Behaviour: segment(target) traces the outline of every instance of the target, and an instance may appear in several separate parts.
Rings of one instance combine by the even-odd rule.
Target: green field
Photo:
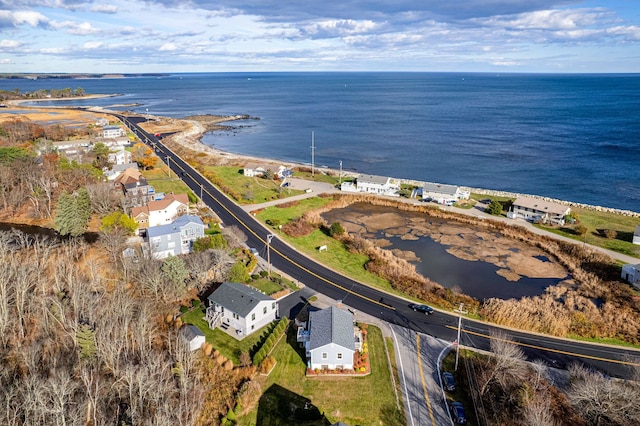
[[[331,424],[340,421],[353,425],[393,425],[404,424],[404,418],[397,408],[381,331],[376,327],[368,326],[369,352],[371,363],[371,374],[363,377],[333,377],[327,376],[305,377],[306,364],[302,353],[298,351],[295,339],[295,330],[290,328],[287,339],[280,340],[273,353],[277,363],[274,369],[263,384],[263,391],[272,392],[277,388],[279,395],[297,399],[302,396],[321,412]],[[259,414],[258,410],[270,409],[268,407],[261,406],[238,419],[238,425],[256,425]],[[263,424],[287,424],[276,418],[276,413],[260,413]]]
[[[273,221],[273,223],[285,224],[294,219],[300,218],[305,212],[319,208],[328,204],[331,200],[330,198],[314,197],[305,199],[294,202],[293,205],[285,207],[280,207],[276,206],[268,207],[258,213],[256,217],[263,222],[268,220]]]
[[[167,194],[172,192],[176,194],[185,193],[190,190],[185,183],[172,172],[170,177],[166,165],[160,163],[156,168],[140,172],[154,188],[157,193],[163,192]]]

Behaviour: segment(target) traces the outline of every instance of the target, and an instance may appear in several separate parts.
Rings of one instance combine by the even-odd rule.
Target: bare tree
[[[226,240],[230,248],[237,248],[242,247],[246,243],[247,239],[246,234],[239,229],[236,225],[232,225],[222,229],[222,233]]]
[[[102,216],[107,214],[113,212],[119,201],[119,196],[114,189],[112,184],[105,182],[99,182],[101,183],[90,184],[86,186],[86,188],[90,195],[92,208],[94,212]]]
[[[527,367],[524,362],[526,358],[522,350],[510,340],[505,333],[498,331],[492,331],[491,335],[492,337],[490,342],[492,354],[489,365],[485,370],[483,379],[480,383],[480,395],[484,395],[491,384],[495,383],[504,389],[508,388],[512,382],[522,380],[526,375],[527,371]]]

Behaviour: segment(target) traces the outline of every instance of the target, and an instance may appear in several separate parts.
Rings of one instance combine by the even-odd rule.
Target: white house
[[[512,209],[507,216],[513,218],[521,218],[531,220],[540,220],[546,223],[564,224],[564,217],[570,213],[570,207],[566,206],[546,200],[528,197],[518,197],[513,203]]]
[[[131,216],[138,224],[139,228],[144,228],[164,225],[170,223],[178,217],[188,213],[188,209],[189,203],[187,194],[169,194],[160,200],[149,201],[146,205],[131,208]]]
[[[640,225],[637,225],[634,232],[633,237],[633,241],[632,239],[633,244],[637,244],[640,245]]]
[[[274,299],[245,284],[225,282],[208,297],[209,305],[207,309],[205,318],[212,329],[219,327],[240,339],[258,330],[262,327],[275,320],[278,314],[277,303]]]
[[[354,324],[353,314],[347,310],[332,306],[322,310],[309,312],[309,321],[307,329],[301,326],[298,330],[297,341],[303,343],[306,351],[308,368],[315,369],[353,369],[354,355],[356,348],[356,341],[361,342],[360,331]]]
[[[125,136],[126,134],[123,128],[119,126],[112,125],[108,125],[103,127],[103,137],[106,138],[115,138]]]
[[[357,191],[382,195],[388,195],[397,196],[397,193],[400,189],[400,184],[399,180],[388,177],[369,175],[360,175],[356,181],[356,187]]]
[[[281,165],[280,165],[278,169],[274,174],[275,177],[279,179],[284,179],[288,177],[292,177],[293,175],[293,171],[291,168]]]
[[[626,264],[622,266],[621,277],[625,280],[630,283],[635,287],[640,288],[640,264],[632,265],[634,264]]]
[[[189,350],[192,351],[199,349],[206,341],[204,333],[197,327],[193,325],[184,325],[180,330],[180,334],[185,343],[189,345]]]
[[[462,191],[458,186],[445,184],[430,183],[426,183],[422,189],[422,199],[425,200],[434,201],[440,204],[452,204],[462,199],[468,199],[470,195],[468,191]]]
[[[109,152],[108,157],[109,162],[115,165],[120,165],[127,164],[131,163],[131,152],[127,151],[124,147],[120,147],[114,152]]]
[[[190,253],[195,240],[204,237],[204,230],[205,226],[199,217],[190,215],[183,215],[169,224],[151,227],[147,228],[146,238],[151,255],[157,259],[163,259],[170,256]]]
[[[243,169],[243,175],[249,177],[262,177],[266,173],[266,169],[261,165],[253,163],[252,163],[245,165]]]
[[[97,119],[95,125],[101,127],[107,126],[109,124],[109,120],[107,118],[101,117]]]

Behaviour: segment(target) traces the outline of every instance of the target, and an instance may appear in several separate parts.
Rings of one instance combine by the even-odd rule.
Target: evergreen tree
[[[178,289],[183,288],[188,277],[189,273],[186,266],[184,262],[181,258],[174,256],[170,256],[165,259],[161,268],[163,273],[167,279],[173,283]]]
[[[79,328],[76,334],[77,343],[80,348],[80,357],[84,359],[89,359],[93,357],[96,351],[95,332],[89,325],[83,324]]]
[[[91,204],[89,194],[84,187],[72,194],[64,192],[60,195],[55,213],[55,230],[64,236],[69,235],[74,237],[81,235],[86,231],[91,215]]]

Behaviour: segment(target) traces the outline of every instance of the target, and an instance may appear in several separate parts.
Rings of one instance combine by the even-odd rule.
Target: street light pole
[[[169,177],[171,177],[170,159],[170,157],[168,154],[166,157],[167,160],[168,172]]]
[[[268,234],[267,237],[267,252],[268,272],[268,277],[270,278],[271,269],[270,254],[270,245],[271,241],[275,235],[276,234]]]
[[[342,160],[340,160],[339,163],[340,167],[339,178],[339,183],[341,186],[342,170]]]
[[[461,303],[458,309],[457,309],[453,311],[459,314],[459,319],[457,332],[456,349],[456,354],[454,371],[457,371],[459,355],[460,338],[461,334],[461,327],[462,315],[465,314],[465,315],[469,312],[463,310],[464,303]]]

